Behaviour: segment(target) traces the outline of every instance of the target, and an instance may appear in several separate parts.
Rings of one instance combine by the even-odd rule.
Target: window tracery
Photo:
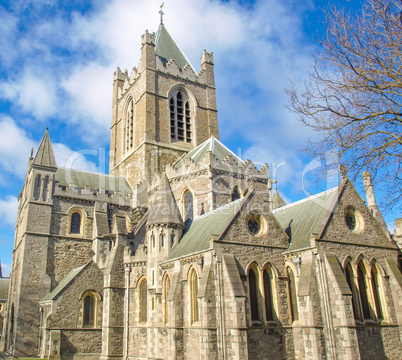
[[[190,108],[189,99],[186,93],[182,90],[178,90],[171,95],[169,102],[170,115],[171,133],[171,141],[184,141],[191,144],[192,138],[191,111]]]

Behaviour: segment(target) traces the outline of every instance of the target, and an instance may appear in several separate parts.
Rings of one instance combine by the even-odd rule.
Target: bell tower
[[[141,59],[138,68],[133,67],[130,76],[127,71],[123,72],[118,68],[114,74],[110,156],[110,175],[125,176],[134,189],[144,180],[151,180],[157,172],[162,172],[166,165],[174,163],[181,156],[206,140],[212,135],[219,139],[213,59],[213,54],[203,51],[201,58],[201,70],[197,73],[165,27],[161,17],[161,23],[156,34],[147,32],[141,37]]]

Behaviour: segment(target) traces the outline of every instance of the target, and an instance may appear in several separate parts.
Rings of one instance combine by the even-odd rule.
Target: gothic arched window
[[[81,231],[81,217],[80,213],[76,212],[75,212],[71,214],[71,218],[70,233],[73,234],[79,234]]]
[[[357,295],[356,286],[355,287],[353,272],[350,263],[348,263],[345,268],[345,272],[346,280],[350,289],[352,293],[352,306],[355,319],[359,319],[360,318],[357,308],[358,310],[357,302],[356,304],[357,299]]]
[[[139,321],[142,322],[146,322],[147,320],[147,282],[145,278],[140,282],[139,287]]]
[[[195,322],[199,321],[199,313],[197,297],[198,289],[198,276],[196,271],[193,267],[190,271],[189,278],[190,303],[190,318],[191,324],[195,323]]]
[[[295,276],[293,270],[289,267],[287,268],[288,278],[288,282],[289,302],[289,307],[291,311],[291,322],[295,321],[299,319],[298,309],[297,298]]]
[[[240,197],[240,193],[237,187],[234,187],[231,194],[231,200],[234,201],[240,199],[241,195]]]
[[[362,263],[361,262],[358,266],[358,283],[360,295],[360,299],[362,308],[363,315],[363,319],[370,319],[370,314],[368,298],[367,293],[366,277],[364,268]]]
[[[381,306],[380,294],[381,292],[378,276],[378,272],[374,264],[372,267],[371,274],[371,278],[372,288],[374,300],[377,319],[377,320],[381,320],[384,318]]]
[[[165,246],[165,235],[166,234],[162,233],[160,235],[160,246],[163,247]]]
[[[191,114],[189,100],[187,94],[180,90],[172,94],[169,101],[170,116],[171,128],[171,141],[185,141],[189,143],[192,141]]]
[[[125,123],[126,129],[125,128],[126,134],[126,151],[128,151],[133,147],[134,131],[134,103],[133,99],[131,99],[128,104],[126,115]]]
[[[248,276],[249,284],[249,291],[250,303],[251,317],[252,321],[259,320],[258,298],[258,274],[254,269],[250,268]]]
[[[83,326],[90,327],[94,327],[95,323],[95,298],[93,294],[89,294],[84,297],[83,306]]]
[[[48,200],[49,186],[49,176],[47,176],[44,178],[43,187],[43,201],[47,201]]]
[[[40,196],[41,186],[41,175],[37,175],[35,178],[34,187],[34,198],[35,200],[39,200]]]
[[[168,304],[167,300],[170,288],[170,278],[168,274],[166,273],[164,277],[163,286],[163,292],[164,310],[164,324],[167,324],[168,322]]]
[[[193,196],[190,190],[187,190],[184,195],[184,219],[185,223],[187,220],[192,220],[194,216],[193,209]]]
[[[274,319],[273,299],[272,284],[272,275],[268,271],[266,268],[263,273],[264,291],[265,304],[266,318],[267,321],[273,321]]]

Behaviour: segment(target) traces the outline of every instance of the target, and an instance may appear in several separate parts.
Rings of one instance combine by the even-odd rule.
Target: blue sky
[[[162,0],[100,0],[94,1],[15,0],[0,2],[0,212],[3,220],[0,225],[0,257],[5,275],[9,273],[11,264],[18,195],[23,183],[28,159],[32,146],[36,150],[45,130],[48,125],[58,165],[93,171],[108,171],[107,164],[99,160],[109,151],[111,113],[112,75],[116,67],[131,70],[140,60],[140,37],[146,29],[156,32],[159,22],[159,6]],[[200,70],[200,57],[203,49],[214,52],[220,138],[225,144],[244,159],[248,158],[260,165],[266,162],[270,165],[272,177],[278,180],[278,188],[286,201],[295,201],[333,186],[334,182],[315,184],[302,180],[302,175],[311,160],[300,150],[312,132],[298,124],[295,116],[285,108],[287,98],[284,91],[291,79],[302,85],[312,61],[312,52],[317,50],[314,40],[323,30],[323,13],[320,7],[326,6],[326,2],[317,0],[297,1],[266,0],[260,1],[165,0],[164,19],[165,26],[187,56],[196,70]],[[330,2],[357,9],[359,1],[338,0]],[[394,219],[402,214],[389,214],[385,218],[392,228]],[[363,198],[361,183],[355,183]]]

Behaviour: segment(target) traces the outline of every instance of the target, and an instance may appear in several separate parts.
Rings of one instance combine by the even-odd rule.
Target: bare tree
[[[318,132],[318,140],[309,140],[308,149],[315,156],[327,153],[337,149],[341,162],[347,167],[349,178],[353,180],[364,170],[369,170],[372,174],[375,182],[385,194],[381,203],[385,210],[402,209],[402,176],[401,171],[402,149],[402,41],[401,4],[399,0],[367,0],[360,14],[354,17],[342,10],[331,8],[326,12],[326,36],[319,41],[322,51],[315,55],[316,59],[304,88],[300,93],[294,83],[288,91],[289,97],[289,108],[299,114],[300,122]]]

